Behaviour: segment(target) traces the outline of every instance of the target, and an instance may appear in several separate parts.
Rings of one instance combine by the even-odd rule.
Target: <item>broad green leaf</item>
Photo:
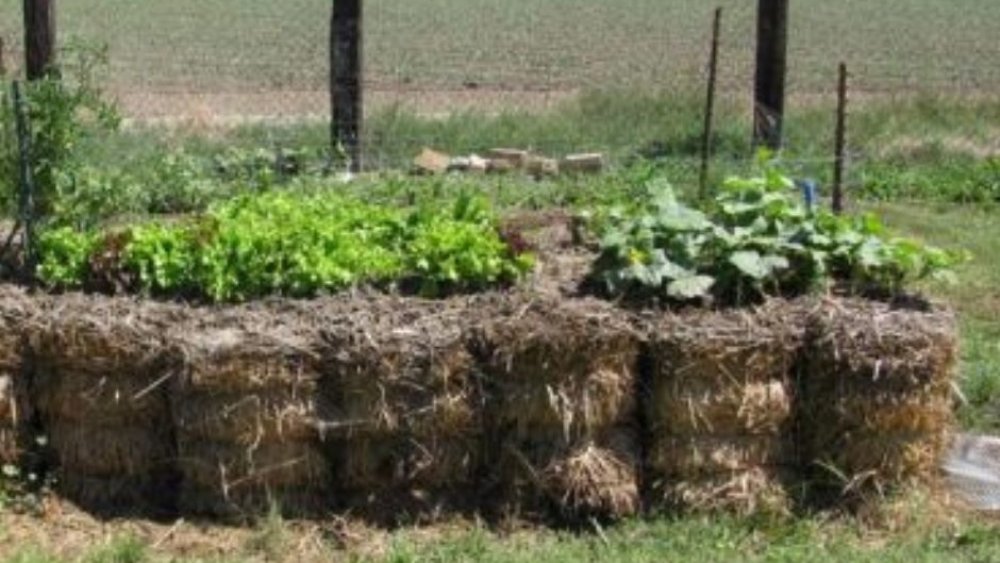
[[[657,218],[657,223],[660,228],[672,231],[695,231],[705,229],[710,227],[711,223],[703,213],[693,210],[679,207],[666,212],[661,213]]]
[[[789,269],[791,265],[789,261],[786,257],[778,255],[767,255],[760,259],[767,270],[769,275],[774,273],[776,271],[785,270]]]
[[[884,243],[878,239],[874,238],[868,238],[858,249],[856,253],[856,258],[860,266],[866,269],[876,268],[884,265]]]
[[[667,286],[667,293],[669,296],[677,299],[688,300],[707,296],[709,292],[715,284],[715,278],[703,275],[692,275],[686,277],[680,278],[673,281]]]
[[[628,239],[626,233],[616,230],[609,230],[602,238],[600,242],[601,247],[607,249],[614,249],[626,247],[628,244]]]
[[[770,272],[757,251],[740,251],[732,254],[728,261],[737,268],[741,272],[751,278],[757,280],[761,280],[768,276]]]
[[[670,279],[678,279],[688,277],[693,274],[690,271],[680,266],[669,260],[661,249],[658,249],[653,252],[650,268],[655,270],[661,278]]]

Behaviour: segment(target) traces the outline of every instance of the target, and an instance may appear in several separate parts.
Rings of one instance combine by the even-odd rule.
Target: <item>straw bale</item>
[[[601,447],[591,441],[569,451],[565,457],[554,459],[542,471],[541,477],[544,489],[550,498],[554,500],[561,512],[578,517],[582,515],[617,519],[636,515],[642,506],[639,491],[637,449],[634,444],[627,445],[617,444],[615,448]]]
[[[511,303],[477,328],[474,339],[476,348],[483,359],[489,398],[487,406],[490,424],[522,436],[530,436],[540,431],[560,428],[567,442],[583,440],[604,428],[632,422],[636,416],[636,379],[638,368],[639,338],[628,316],[609,304],[590,300],[564,301],[525,298]]]
[[[717,473],[688,480],[656,482],[653,486],[656,496],[653,502],[666,508],[683,512],[725,512],[743,516],[759,516],[763,515],[782,516],[790,514],[793,504],[793,500],[785,484],[788,479],[793,477],[787,470],[767,467],[754,467],[742,471]]]
[[[330,503],[329,491],[332,481],[326,460],[317,449],[307,443],[272,443],[253,448],[236,446],[228,443],[185,443],[182,439],[178,461],[181,476],[180,507],[183,512],[224,516],[247,514],[264,514],[275,505],[285,514],[294,515],[305,514]]]
[[[481,440],[480,436],[455,437],[438,435],[421,439],[404,433],[396,435],[357,434],[332,443],[330,448],[336,452],[334,456],[339,484],[347,491],[359,491],[370,492],[392,490],[431,490],[443,494],[450,490],[467,489],[477,480],[482,463]]]
[[[951,427],[954,421],[954,416],[951,398],[949,394],[930,394],[922,397],[912,395],[895,400],[890,397],[851,395],[831,398],[826,404],[824,411],[837,417],[838,424],[834,426],[820,426],[810,429],[810,434],[823,442],[834,440],[845,434],[854,434],[867,432],[893,434],[909,433],[919,435],[934,436]]]
[[[21,450],[19,446],[20,437],[14,429],[8,426],[0,425],[0,468],[9,465],[16,465],[21,454]]]
[[[17,410],[14,391],[14,379],[12,375],[0,373],[0,425],[6,424],[13,425]]]
[[[254,391],[281,385],[308,385],[318,378],[317,364],[318,356],[308,347],[312,344],[295,334],[282,334],[276,330],[272,333],[257,333],[234,329],[223,329],[197,334],[198,342],[202,347],[196,351],[189,345],[184,351],[190,385],[195,388],[229,392]]]
[[[333,426],[351,433],[379,433],[402,432],[425,438],[438,435],[461,436],[479,431],[481,425],[478,415],[478,383],[473,377],[473,360],[467,348],[464,331],[466,310],[449,303],[414,300],[384,299],[371,302],[370,308],[328,319],[322,333],[327,346],[326,373],[321,394],[325,412],[331,413]]]
[[[183,370],[172,389],[171,409],[179,448],[177,464],[182,478],[179,505],[184,512],[219,516],[260,515],[277,505],[284,514],[300,514],[321,504],[330,481],[328,465],[318,448],[316,400],[321,361],[318,333],[305,310],[281,301],[208,310],[171,330],[171,338]]]
[[[247,488],[240,488],[223,492],[216,487],[206,487],[186,482],[182,487],[179,496],[178,505],[181,513],[219,518],[229,518],[246,521],[270,514],[274,511],[286,517],[314,517],[323,515],[331,510],[331,497],[314,489],[295,486],[270,486]]]
[[[490,466],[489,481],[497,488],[491,496],[507,510],[534,512],[554,512],[564,518],[619,518],[636,514],[640,507],[639,482],[639,449],[635,431],[627,426],[605,430],[589,438],[573,443],[563,443],[558,433],[549,436],[539,435],[532,440],[511,436],[502,441],[499,456]]]
[[[168,514],[173,511],[175,499],[171,482],[158,479],[152,479],[147,475],[126,475],[92,476],[61,470],[56,476],[56,490],[63,496],[85,509],[99,514],[116,515],[161,513]]]
[[[101,374],[84,369],[56,368],[43,362],[38,367],[34,375],[33,391],[36,408],[44,418],[73,421],[90,426],[104,426],[113,428],[123,426],[155,426],[169,419],[167,392],[168,385],[164,378],[169,378],[172,372],[155,370],[144,370],[136,365],[137,372],[128,374],[117,373]]]
[[[0,466],[17,464],[21,455],[25,439],[23,430],[33,411],[31,403],[28,399],[23,365],[26,349],[24,336],[25,328],[39,312],[40,305],[28,296],[22,288],[6,284],[0,284]]]
[[[911,479],[927,479],[935,474],[954,421],[951,402],[952,387],[957,361],[957,334],[954,316],[950,310],[932,307],[924,310],[894,308],[888,304],[857,300],[827,302],[814,316],[800,414],[805,463],[825,481],[857,490],[860,483],[883,490]]]
[[[284,514],[298,514],[321,503],[330,480],[328,465],[318,448],[316,397],[321,364],[316,327],[303,310],[280,301],[208,310],[171,330],[171,338],[183,370],[172,389],[171,409],[178,442],[178,468],[181,475],[180,508],[186,512],[219,516],[260,515],[277,505]]]
[[[171,435],[167,393],[170,379],[175,373],[166,345],[166,327],[184,316],[178,307],[131,300],[70,294],[52,298],[43,312],[34,317],[25,332],[34,360],[31,400],[37,409],[38,423],[50,434],[51,448],[69,475],[78,471],[85,476],[99,476],[141,474],[171,452],[164,442]]]
[[[248,446],[277,442],[292,442],[305,441],[317,436],[315,400],[314,395],[301,388],[279,388],[239,393],[196,393],[178,394],[172,405],[177,432],[189,438]]]
[[[171,468],[175,455],[173,438],[160,427],[119,427],[113,428],[89,426],[72,421],[57,421],[47,427],[48,444],[64,474],[69,473],[95,477],[149,475]]]
[[[927,311],[893,308],[890,304],[858,300],[842,300],[828,303],[814,314],[811,330],[809,384],[825,390],[833,389],[840,393],[851,392],[868,394],[882,392],[892,394],[919,391],[931,392],[947,387],[954,377],[958,351],[956,321],[952,311],[938,307]]]
[[[902,483],[912,479],[926,479],[937,474],[940,462],[948,447],[950,434],[944,432],[934,433],[902,433],[880,432],[851,434],[845,436],[839,448],[825,451],[820,459],[852,479],[871,479],[872,483],[880,487]]]
[[[143,377],[151,371],[161,372],[166,359],[166,329],[183,318],[183,310],[177,306],[130,299],[98,297],[68,294],[52,300],[51,306],[35,317],[27,328],[27,336],[33,354],[45,365],[58,371]]]
[[[882,431],[866,431],[846,432],[837,438],[826,442],[821,450],[813,450],[808,460],[818,482],[840,487],[857,488],[857,483],[865,483],[881,489],[898,485],[911,480],[925,480],[937,474],[941,459],[947,450],[951,433],[944,431],[931,432],[919,431],[894,431],[887,429]]]
[[[648,452],[648,466],[655,477],[678,477],[683,479],[732,471],[742,471],[761,466],[793,466],[797,462],[794,445],[788,436],[745,435],[741,436],[708,436],[686,437],[655,436]]]
[[[0,374],[0,466],[16,463],[19,453],[19,438],[17,429],[20,425],[20,416],[14,388],[14,380],[12,376]]]
[[[667,315],[653,322],[650,350],[653,375],[653,397],[669,396],[678,385],[684,386],[693,381],[709,382],[722,388],[741,387],[751,383],[769,383],[773,381],[783,381],[790,377],[794,362],[805,338],[808,314],[813,305],[809,300],[789,301],[773,300],[755,309],[714,312],[698,311]],[[670,389],[663,391],[657,388],[661,385],[669,385]]]
[[[25,350],[24,341],[25,327],[33,323],[33,318],[39,314],[41,306],[37,299],[30,298],[23,288],[0,283],[0,371],[11,372],[16,372],[20,370]]]
[[[201,326],[180,327],[183,333],[177,335],[176,342],[183,359],[186,372],[183,381],[184,387],[204,391],[236,393],[281,387],[312,386],[319,377],[319,355],[315,348],[317,341],[307,327],[284,324],[279,316],[273,319],[252,319],[256,322],[226,327],[213,326],[216,320],[210,317],[200,321]]]
[[[179,444],[178,465],[185,483],[207,488],[213,488],[222,493],[244,488],[291,487],[298,486],[315,490],[326,486],[329,479],[328,463],[319,450],[308,443],[291,442],[264,444],[256,448],[239,446],[227,443],[197,442],[187,442],[182,439]]]
[[[792,413],[794,392],[790,381],[773,380],[769,382],[754,382],[741,386],[720,386],[713,382],[688,382],[672,387],[668,385],[656,386],[661,395],[650,400],[659,423],[656,428],[657,432],[678,436],[753,434],[777,435],[788,426]]]

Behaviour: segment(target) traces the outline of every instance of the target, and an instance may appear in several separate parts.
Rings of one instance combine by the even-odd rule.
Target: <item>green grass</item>
[[[607,531],[603,537],[592,532],[581,535],[550,533],[525,533],[500,541],[483,532],[466,533],[445,541],[416,547],[403,534],[385,560],[396,562],[439,561],[522,562],[544,561],[549,562],[602,561],[616,562],[707,561],[952,561],[989,560],[1000,556],[1000,541],[992,528],[975,526],[960,530],[952,536],[945,530],[935,530],[927,536],[905,533],[882,539],[853,526],[825,525],[815,520],[801,520],[791,523],[759,526],[724,518],[701,519],[689,518],[680,520],[661,520],[649,523],[640,522],[625,524]]]
[[[994,524],[963,519],[947,522],[921,516],[921,504],[910,504],[905,509],[915,511],[897,520],[898,530],[875,529],[853,520],[823,521],[817,517],[780,522],[750,522],[727,517],[671,519],[629,522],[598,531],[593,529],[577,533],[535,529],[503,534],[471,525],[443,528],[437,531],[410,529],[395,531],[382,539],[375,555],[339,550],[330,542],[309,548],[310,560],[373,561],[392,563],[425,562],[544,562],[549,563],[591,561],[613,562],[754,561],[792,562],[849,560],[858,562],[991,561],[1000,557],[1000,534]],[[130,563],[166,561],[190,562],[204,560],[196,554],[172,554],[167,550],[155,550],[133,536],[123,536],[112,539],[70,559],[57,557],[41,549],[25,549],[7,560],[20,563],[83,561],[87,563]],[[279,522],[273,533],[286,539],[261,547],[258,535],[249,536],[243,551],[209,558],[215,561],[299,561],[296,554],[296,532]]]
[[[697,97],[623,90],[591,91],[541,114],[519,110],[493,114],[478,111],[462,112],[444,118],[430,118],[401,107],[375,111],[366,124],[365,159],[369,169],[405,169],[425,145],[455,155],[481,152],[499,146],[530,148],[542,154],[558,157],[572,152],[597,151],[605,153],[616,170],[650,158],[666,169],[677,184],[695,184],[698,174],[702,107]],[[934,199],[944,201],[998,201],[1000,194],[1000,130],[991,124],[1000,123],[1000,95],[965,102],[940,96],[923,96],[892,102],[867,102],[852,109],[849,122],[849,159],[846,181],[853,197]],[[319,155],[328,149],[329,128],[324,124],[291,126],[243,126],[222,134],[191,131],[169,133],[159,129],[129,129],[118,135],[102,138],[86,148],[93,161],[108,165],[150,169],[165,152],[181,147],[196,155],[216,154],[234,146],[249,150],[261,147],[304,148]],[[786,123],[785,167],[796,177],[814,177],[828,188],[832,177],[833,113],[826,104],[790,110]],[[719,105],[713,147],[712,175],[717,179],[730,172],[744,171],[752,156],[750,117],[741,105],[722,101]]]

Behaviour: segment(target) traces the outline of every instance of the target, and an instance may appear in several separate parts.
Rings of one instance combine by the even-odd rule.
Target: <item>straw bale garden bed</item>
[[[328,192],[250,195],[214,207],[204,215],[91,230],[52,227],[40,238],[38,275],[46,291],[0,285],[0,462],[31,465],[50,476],[58,493],[97,513],[179,514],[238,519],[277,509],[304,518],[346,512],[389,522],[432,520],[444,514],[520,515],[560,522],[612,521],[647,513],[723,510],[745,515],[788,513],[817,502],[845,505],[909,482],[932,479],[951,430],[951,388],[957,349],[955,321],[949,308],[904,295],[907,283],[946,271],[953,257],[939,250],[889,238],[872,218],[843,218],[801,207],[787,180],[769,168],[758,177],[728,181],[713,201],[689,208],[665,186],[650,185],[645,196],[615,209],[597,208],[583,222],[555,212],[504,220],[467,195],[418,209],[383,206]]]

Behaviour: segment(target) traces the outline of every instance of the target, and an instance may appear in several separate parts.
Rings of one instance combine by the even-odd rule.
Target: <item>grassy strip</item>
[[[479,153],[499,145],[528,148],[553,156],[582,151],[605,151],[617,170],[650,161],[671,171],[670,177],[680,185],[696,183],[702,109],[699,97],[671,92],[608,90],[580,95],[543,113],[507,110],[497,114],[466,112],[440,117],[423,116],[398,107],[374,112],[366,124],[368,165],[381,169],[406,169],[423,146],[430,146],[452,154]],[[972,100],[923,96],[903,99],[864,99],[852,106],[849,123],[851,161],[847,180],[856,197],[884,199],[901,197],[958,201],[996,201],[1000,194],[1000,143],[994,123],[1000,121],[1000,96]],[[94,139],[82,148],[89,161],[131,180],[129,189],[154,201],[136,207],[171,211],[171,199],[180,200],[180,211],[199,206],[214,197],[225,197],[232,189],[216,194],[196,182],[205,176],[256,183],[281,180],[290,159],[296,172],[318,171],[327,165],[328,128],[325,122],[290,126],[246,126],[223,131],[136,129]],[[792,107],[786,119],[785,165],[795,177],[813,177],[828,187],[832,172],[833,122],[832,99]],[[742,99],[722,101],[715,133],[713,169],[716,181],[732,171],[744,170],[752,155],[750,114]],[[165,160],[163,155],[179,151],[181,156]],[[293,157],[278,164],[280,154]]]
[[[386,532],[370,531],[353,536],[356,548],[340,549],[328,538],[324,540],[278,519],[263,520],[254,531],[239,535],[238,544],[228,537],[229,555],[220,557],[216,550],[207,560],[189,547],[175,554],[169,545],[152,547],[155,538],[141,539],[133,535],[112,536],[69,559],[37,547],[23,547],[7,560],[28,563],[67,561],[110,562],[177,561],[326,561],[330,560],[403,562],[430,561],[533,562],[624,561],[846,561],[988,561],[1000,558],[1000,536],[995,525],[967,516],[945,518],[925,499],[915,497],[899,503],[878,523],[842,518],[827,520],[815,516],[783,521],[752,521],[727,517],[695,517],[629,522],[605,529],[597,527],[580,533],[542,529],[528,529],[502,534],[469,524]]]

